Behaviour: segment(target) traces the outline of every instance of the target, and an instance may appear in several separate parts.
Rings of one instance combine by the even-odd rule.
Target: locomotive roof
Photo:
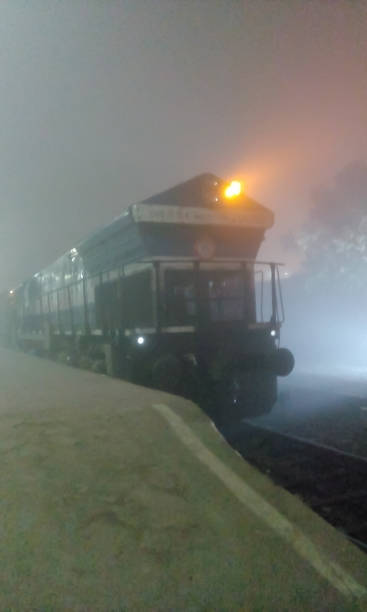
[[[183,223],[190,225],[194,215],[188,216],[189,209],[203,209],[202,221],[196,214],[194,223],[224,225],[234,226],[239,224],[243,226],[268,228],[272,226],[274,219],[272,211],[245,194],[237,195],[235,207],[224,202],[223,192],[227,182],[212,173],[204,173],[191,179],[127,207],[122,214],[106,226],[100,229],[78,245],[78,250],[82,251],[91,248],[97,243],[105,240],[132,223],[146,222],[150,223],[157,222]],[[186,210],[186,215],[180,215],[179,209]],[[165,208],[158,207],[170,207],[164,215]]]
[[[81,256],[88,273],[95,274],[101,271],[144,256],[169,255],[183,255],[191,252],[196,242],[205,232],[205,227],[209,228],[215,241],[222,250],[222,256],[231,256],[236,253],[246,257],[254,258],[265,230],[273,225],[273,213],[245,194],[237,195],[233,205],[225,201],[223,194],[227,183],[212,173],[205,173],[127,207],[120,216],[75,246],[53,263],[41,271],[40,276],[48,276],[53,273],[65,279],[71,262],[75,262],[75,267]]]
[[[227,182],[215,175],[210,173],[203,173],[191,179],[181,183],[169,189],[147,198],[140,203],[145,204],[159,204],[171,206],[176,206],[205,207],[212,208],[220,203],[221,197]],[[264,209],[260,204],[245,194],[240,194],[236,199],[236,206],[259,206]],[[214,200],[218,196],[218,201]]]

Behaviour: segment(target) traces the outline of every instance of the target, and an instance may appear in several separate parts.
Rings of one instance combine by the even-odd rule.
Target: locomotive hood
[[[212,225],[254,227],[265,229],[270,228],[274,222],[274,217],[272,212],[242,192],[230,201],[225,196],[226,182],[212,174],[206,173],[146,199],[141,202],[130,206],[133,217],[136,222],[161,223],[173,223],[193,225]]]
[[[93,274],[129,261],[155,257],[244,258],[255,259],[265,231],[273,225],[274,219],[272,212],[245,194],[240,194],[230,201],[225,198],[225,189],[228,183],[213,174],[205,173],[146,199],[130,205],[121,216],[78,246],[78,250],[89,273]]]

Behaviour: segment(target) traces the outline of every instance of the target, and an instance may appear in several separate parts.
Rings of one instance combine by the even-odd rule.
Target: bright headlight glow
[[[274,330],[271,330],[270,334],[273,338],[274,337],[276,336],[276,330],[272,329]]]
[[[226,187],[225,192],[225,197],[227,198],[231,198],[237,196],[241,193],[241,183],[238,181],[234,180]]]
[[[139,336],[137,339],[137,343],[140,345],[143,345],[145,341],[145,338],[143,336]]]

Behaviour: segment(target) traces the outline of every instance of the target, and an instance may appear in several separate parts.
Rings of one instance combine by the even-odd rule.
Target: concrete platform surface
[[[195,405],[183,399],[26,355],[0,349],[0,448],[1,460],[0,489],[0,610],[165,610],[322,611],[367,610],[367,557],[295,498],[274,485],[235,454]]]

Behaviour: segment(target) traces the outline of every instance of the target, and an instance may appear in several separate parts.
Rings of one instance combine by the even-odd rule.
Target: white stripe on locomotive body
[[[200,271],[205,270],[241,270],[241,262],[225,262],[213,260],[209,262],[207,261],[200,261]],[[161,270],[190,270],[194,269],[194,261],[177,261],[173,262],[167,261],[163,261],[160,265]]]
[[[187,333],[187,332],[191,333],[195,332],[195,327],[191,325],[184,326],[171,326],[163,327],[162,326],[161,331],[167,333]]]
[[[152,204],[138,204],[131,205],[132,217],[137,224],[141,222],[196,225],[235,226],[242,227],[268,229],[274,225],[274,216],[272,212],[266,209],[250,208],[243,210],[237,210],[233,208],[223,208],[220,210],[188,206],[183,207],[166,205]]]
[[[148,261],[139,261],[141,260],[134,262],[125,264],[124,268],[124,272],[123,276],[127,277],[147,270],[152,270],[153,266],[153,264],[147,260]]]
[[[164,326],[160,328],[160,331],[166,333],[185,333],[189,332],[191,333],[195,332],[195,326],[189,325],[183,325],[181,326]],[[149,328],[129,328],[124,330],[124,335],[128,337],[133,336],[143,335],[156,334],[157,332],[157,327],[153,327]]]
[[[150,327],[146,328],[126,328],[124,331],[124,335],[128,337],[138,335],[142,335],[155,334],[157,331],[156,327]]]

